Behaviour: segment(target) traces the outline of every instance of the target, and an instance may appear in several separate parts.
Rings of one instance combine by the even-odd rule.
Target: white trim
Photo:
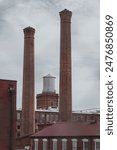
[[[95,142],[100,142],[100,139],[94,139]]]
[[[45,139],[41,139],[44,141],[42,142],[47,142],[49,140]]]
[[[62,150],[67,150],[67,139],[63,138],[65,139],[62,139]]]
[[[59,141],[56,139],[52,139],[52,141],[57,141],[55,142]]]
[[[57,141],[59,140],[55,139],[52,139],[53,143],[53,150],[57,150]]]
[[[40,140],[38,139],[34,139],[35,142],[38,142]]]
[[[24,148],[25,150],[29,150],[30,148],[30,146],[25,146]]]
[[[79,140],[75,139],[71,139],[72,142],[77,142]]]
[[[82,139],[83,142],[88,142],[90,140],[86,139]]]
[[[85,144],[87,141],[87,144],[89,140],[87,139],[82,139],[83,143],[83,150],[85,150]]]
[[[34,150],[38,150],[38,143],[39,139],[34,139]]]
[[[47,144],[48,140],[46,139],[42,139],[43,143],[43,150],[47,150]]]
[[[63,140],[62,138],[62,142],[67,142],[67,139],[64,138]]]
[[[77,142],[79,140],[75,139],[71,139],[72,143],[72,150],[77,150],[78,145]]]
[[[95,145],[95,150],[97,150],[96,146],[96,142],[97,144],[99,142],[100,144],[100,139],[94,139]]]

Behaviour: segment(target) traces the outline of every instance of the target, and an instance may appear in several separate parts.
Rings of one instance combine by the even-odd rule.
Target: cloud
[[[30,26],[34,27],[36,29],[35,38],[35,47],[36,69],[36,94],[42,92],[42,77],[49,73],[56,76],[56,88],[59,93],[59,60],[60,38],[60,27],[59,12],[66,8],[72,11],[72,66],[73,74],[72,72],[73,82],[73,109],[79,109],[99,107],[99,56],[100,58],[99,49],[99,11],[100,7],[99,0],[79,0],[81,1],[73,0],[37,0],[10,0],[12,1],[4,0],[0,0],[0,28],[1,32],[0,37],[0,53],[1,51],[0,60],[0,67],[1,69],[0,78],[11,79],[16,79],[18,82],[18,86],[17,107],[21,107],[22,93],[22,85],[23,51],[23,28]]]

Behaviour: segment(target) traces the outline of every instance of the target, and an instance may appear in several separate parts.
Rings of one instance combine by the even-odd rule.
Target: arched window
[[[100,150],[100,139],[94,139],[95,145],[95,150]]]
[[[62,139],[62,150],[67,150],[67,139]]]
[[[77,139],[72,139],[72,150],[77,150]]]
[[[89,144],[88,139],[82,139],[83,143],[83,150],[89,150]]]
[[[38,150],[38,142],[39,140],[38,139],[34,139],[34,150]]]
[[[53,143],[53,150],[57,150],[57,139],[52,139]]]
[[[48,140],[47,139],[43,139],[43,150],[47,150],[47,142]]]

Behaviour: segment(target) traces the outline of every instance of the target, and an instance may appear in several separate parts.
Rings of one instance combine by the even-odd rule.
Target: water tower
[[[58,94],[56,93],[55,86],[55,81],[56,77],[52,76],[49,74],[43,77],[43,89],[41,94],[37,94],[37,109],[49,109],[50,107],[53,108],[58,108]]]
[[[43,77],[43,93],[55,93],[55,77],[54,77],[49,74]]]

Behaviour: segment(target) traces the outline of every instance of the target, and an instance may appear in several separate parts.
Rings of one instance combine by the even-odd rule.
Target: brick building
[[[35,134],[31,136],[32,140],[32,150],[100,150],[100,136],[99,123],[75,122],[60,122],[62,123],[57,123],[40,131],[41,132],[35,133]]]
[[[46,84],[48,83],[48,80],[46,80],[47,82],[43,82],[43,87],[44,85],[42,92],[43,90],[42,94],[37,94],[37,100],[35,114],[35,132],[37,132],[44,128],[49,126],[60,121],[59,118],[59,103],[58,94],[56,94],[55,89],[55,83],[54,81],[53,87],[54,87],[52,91],[51,89],[51,81],[49,81],[50,84]],[[92,110],[93,111],[73,111],[72,114],[71,121],[76,122],[99,122],[100,120],[100,113],[101,112]],[[16,127],[17,131],[16,136],[17,138],[21,136],[21,132],[22,116],[22,110],[20,109],[18,110],[17,111],[17,125]],[[42,98],[44,94],[47,96],[42,99],[39,98],[38,95],[42,95]],[[50,101],[51,95],[55,95],[56,98],[54,100],[53,97]],[[55,103],[54,108],[51,102]],[[50,89],[48,90],[52,92],[47,92],[46,89]],[[50,79],[50,75],[48,76],[49,75],[45,76],[48,78],[49,77]],[[39,107],[39,105],[40,103],[41,107]],[[40,102],[41,100],[41,104]]]
[[[16,138],[16,83],[17,85],[16,81],[8,80],[4,80],[0,79],[0,150],[15,150]]]
[[[37,132],[44,128],[49,126],[55,123],[59,122],[59,113],[58,109],[49,109],[51,108],[44,110],[40,109],[35,111],[35,132]],[[86,123],[93,122],[91,123],[95,122],[99,122],[100,120],[100,115],[99,111],[94,111],[90,112],[92,111],[86,112],[87,111],[79,112],[81,111],[77,112],[73,111],[75,112],[72,112],[72,121],[75,122],[88,122]],[[16,136],[17,138],[21,136],[21,123],[22,119],[21,121],[22,112],[21,110],[17,110],[17,121],[16,130],[17,128]]]

